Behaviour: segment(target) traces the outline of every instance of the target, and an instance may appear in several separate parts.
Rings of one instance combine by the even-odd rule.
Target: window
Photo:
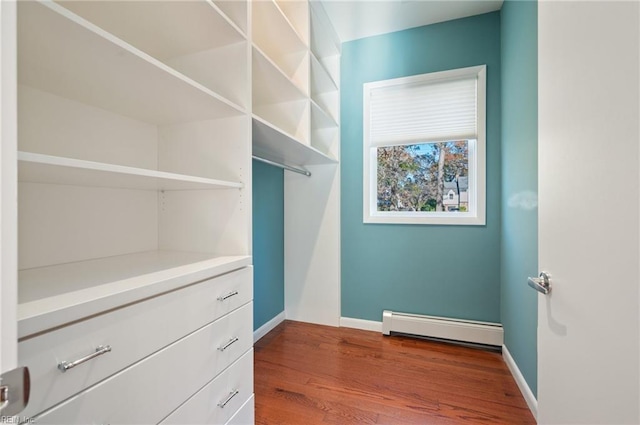
[[[474,67],[368,83],[364,84],[364,204],[363,219],[365,223],[434,224],[485,225],[485,121],[486,65]]]

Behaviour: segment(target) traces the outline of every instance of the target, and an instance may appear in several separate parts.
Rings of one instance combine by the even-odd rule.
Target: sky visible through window
[[[468,200],[469,140],[394,146],[377,148],[377,211],[420,211],[463,212],[468,210]],[[453,199],[448,195],[453,192]]]

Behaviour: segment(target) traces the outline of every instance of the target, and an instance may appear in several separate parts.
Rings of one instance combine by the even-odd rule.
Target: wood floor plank
[[[256,424],[434,424],[441,425],[468,424],[536,424],[499,353],[444,343],[399,336],[385,337],[379,333],[343,328],[336,328],[297,322],[286,321],[255,344],[255,372]]]

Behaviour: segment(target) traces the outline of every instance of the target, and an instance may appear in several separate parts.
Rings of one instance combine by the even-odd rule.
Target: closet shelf
[[[252,49],[253,81],[253,104],[270,104],[284,102],[303,100],[308,97],[301,88],[292,81],[287,74],[261,50],[258,46],[254,45]]]
[[[338,161],[333,158],[310,146],[302,143],[259,117],[254,115],[253,120],[253,155],[276,162],[288,165],[297,166],[324,164],[336,164]]]
[[[246,36],[229,19],[219,7],[210,1],[199,0],[197,1],[173,1],[159,2],[137,1],[88,1],[63,2],[62,6],[144,52],[164,62],[170,59],[208,50],[214,49],[246,40]]]
[[[246,39],[247,37],[247,11],[248,3],[244,1],[214,0],[206,0],[207,2],[212,3],[225,14],[227,18]]]
[[[149,123],[161,125],[220,118],[242,115],[246,110],[222,96],[187,77],[147,54],[55,3],[19,2],[18,49],[19,83]]]
[[[170,291],[189,284],[238,269],[251,264],[251,256],[225,256],[217,257],[210,254],[159,250],[110,257],[30,269],[19,271],[18,299],[18,333],[20,338],[150,297]]]
[[[309,49],[300,35],[282,10],[274,0],[264,0],[252,2],[253,12],[253,16],[260,16],[259,20],[253,19],[254,29],[253,39],[259,43],[262,48],[277,46],[280,51],[291,53]]]
[[[309,46],[309,27],[308,29],[309,21],[309,9],[308,2],[304,1],[278,0],[273,0],[276,6],[289,24],[293,29],[298,38],[302,41],[305,46]]]
[[[320,105],[316,101],[312,99],[311,102],[311,129],[333,128],[337,128],[338,124],[336,120]]]
[[[336,35],[335,31],[322,5],[318,2],[310,2],[310,7],[311,41],[311,51],[319,58],[331,56],[337,56],[341,54],[341,49],[340,42]]]
[[[18,152],[19,167],[18,178],[20,182],[40,183],[98,187],[122,188],[144,190],[188,190],[242,188],[243,184],[239,182],[232,182],[146,169],[47,155],[28,152]]]
[[[323,65],[312,52],[311,57],[311,92],[312,96],[319,93],[336,92],[338,91],[338,86],[324,65]]]

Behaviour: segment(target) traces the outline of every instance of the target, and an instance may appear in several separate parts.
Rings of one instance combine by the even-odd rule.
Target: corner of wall
[[[533,1],[518,1],[506,0],[501,11],[501,153],[502,157],[501,196],[501,265],[500,312],[505,334],[505,345],[509,347],[510,368],[517,380],[521,378],[534,399],[537,390],[537,294],[526,285],[527,277],[537,275],[538,264],[537,243],[537,87],[537,3]]]

